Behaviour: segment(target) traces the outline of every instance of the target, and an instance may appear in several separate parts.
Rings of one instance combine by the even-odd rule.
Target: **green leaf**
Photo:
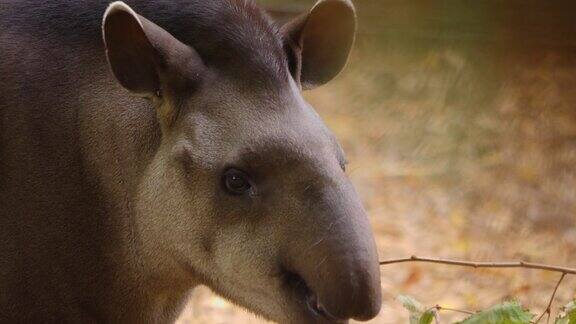
[[[411,313],[413,312],[420,313],[424,312],[425,310],[424,306],[419,302],[412,297],[411,296],[403,295],[399,295],[397,298],[398,300],[404,307],[406,309]]]
[[[436,311],[434,308],[426,310],[424,306],[412,297],[404,295],[399,295],[397,298],[400,303],[402,303],[403,307],[409,311],[410,317],[410,324],[431,324],[435,317]]]
[[[421,317],[425,310],[424,311],[424,306],[417,301],[413,298],[409,296],[403,295],[399,295],[397,298],[400,303],[402,303],[403,307],[409,311],[410,317],[410,324],[419,324],[420,317]]]
[[[562,308],[561,313],[556,319],[555,324],[576,324],[576,302],[574,301],[573,301],[566,305]]]
[[[436,309],[429,309],[422,314],[418,322],[418,324],[431,324],[433,321],[436,315]]]
[[[458,324],[529,324],[533,316],[527,311],[517,302],[505,302],[505,303],[497,305],[471,316]]]

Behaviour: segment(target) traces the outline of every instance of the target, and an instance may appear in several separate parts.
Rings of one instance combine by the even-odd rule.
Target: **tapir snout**
[[[313,310],[335,320],[344,320],[352,318],[358,320],[367,320],[373,318],[380,310],[382,302],[379,265],[376,248],[365,211],[354,189],[346,179],[342,178],[338,183],[313,189],[314,202],[305,214],[308,219],[303,221],[313,223],[302,227],[302,232],[299,238],[307,238],[292,242],[289,250],[290,270],[300,276],[312,296],[309,301]]]

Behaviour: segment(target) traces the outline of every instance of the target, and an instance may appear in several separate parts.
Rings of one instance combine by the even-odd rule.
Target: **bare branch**
[[[572,268],[556,266],[544,264],[521,261],[509,262],[480,262],[464,261],[447,259],[435,258],[413,256],[409,258],[404,258],[381,261],[379,265],[385,265],[408,262],[418,262],[433,263],[468,267],[479,268],[519,268],[534,269],[557,272],[564,274],[569,274],[576,275],[576,269]]]
[[[460,313],[465,314],[472,315],[476,314],[475,312],[464,310],[457,309],[444,307],[439,305],[436,305],[435,308],[439,311],[448,311]]]
[[[545,314],[548,314],[548,320],[550,319],[551,307],[557,291],[561,283],[566,275],[566,273],[562,273],[562,274],[555,287],[552,294],[546,309],[545,310],[538,318],[535,322],[536,323],[537,323],[542,319]]]
[[[410,258],[391,259],[391,260],[380,261],[379,265],[385,265],[409,262],[417,262],[432,263],[459,266],[477,268],[517,268],[534,269],[561,273],[561,276],[558,281],[549,300],[547,307],[543,313],[536,320],[529,323],[537,324],[547,314],[549,323],[551,312],[551,307],[559,287],[567,274],[576,275],[576,268],[563,267],[544,264],[521,261],[507,262],[478,262],[426,257],[411,256]],[[442,310],[459,312],[472,315],[476,313],[468,311],[446,308],[437,305],[434,307],[438,311]]]

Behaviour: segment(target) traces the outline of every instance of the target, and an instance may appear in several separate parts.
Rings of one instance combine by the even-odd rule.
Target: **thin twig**
[[[461,313],[471,315],[477,314],[475,312],[464,310],[449,308],[438,305],[436,305],[435,308],[439,311],[449,311]]]
[[[385,265],[408,262],[421,262],[442,264],[478,268],[522,268],[543,270],[568,274],[576,275],[576,269],[574,268],[555,266],[544,264],[521,261],[511,262],[477,262],[454,260],[449,259],[433,258],[413,256],[409,258],[404,258],[381,261],[379,265]]]
[[[549,321],[551,311],[551,307],[557,291],[561,283],[566,275],[566,273],[562,273],[562,274],[555,287],[552,294],[546,309],[545,310],[538,318],[538,319],[534,322],[537,323],[542,319],[545,314],[548,314],[548,319]]]

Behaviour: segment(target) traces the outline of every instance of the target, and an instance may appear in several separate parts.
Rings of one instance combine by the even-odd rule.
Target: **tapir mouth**
[[[304,309],[311,317],[315,318],[321,322],[330,323],[335,323],[339,324],[348,323],[348,320],[345,320],[337,318],[328,312],[321,302],[317,295],[310,287],[301,276],[296,273],[288,271],[285,271],[284,278],[289,288],[293,290],[299,300],[302,304]]]

